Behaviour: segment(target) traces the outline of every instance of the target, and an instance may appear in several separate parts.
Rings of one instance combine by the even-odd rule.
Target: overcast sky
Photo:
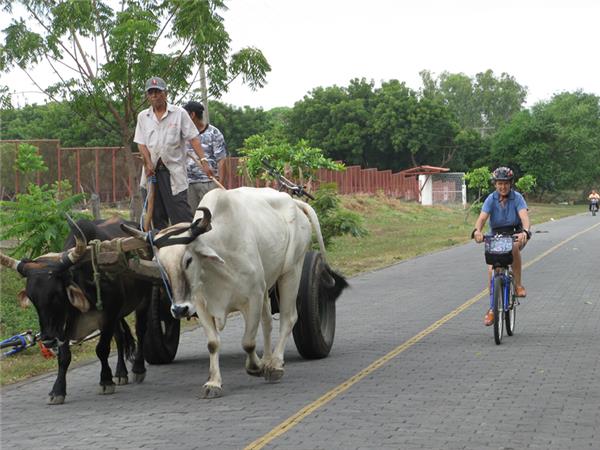
[[[254,46],[263,50],[272,67],[267,86],[256,92],[235,86],[223,99],[232,104],[271,107],[283,105],[290,106],[316,86],[345,85],[354,77],[365,77],[378,83],[382,80],[399,79],[416,90],[420,87],[419,71],[426,69],[438,74],[445,71],[471,76],[491,68],[497,76],[505,71],[528,88],[528,105],[551,98],[554,93],[580,89],[600,96],[600,1],[595,0],[330,0],[231,0],[225,16],[233,47]]]
[[[352,78],[364,77],[379,84],[383,80],[398,79],[417,90],[420,86],[419,71],[426,69],[437,75],[444,71],[471,76],[491,68],[497,76],[506,71],[528,89],[527,105],[550,98],[554,93],[580,89],[600,96],[600,0],[594,0],[327,0],[228,0],[229,11],[225,13],[225,25],[232,39],[232,50],[251,45],[262,50],[272,67],[266,88],[255,91],[237,84],[221,99],[234,105],[259,107],[291,106],[315,87],[337,85],[346,86]],[[29,91],[33,89],[21,72],[2,79],[15,91]],[[43,97],[27,94],[28,101],[43,102]],[[17,96],[18,103],[23,104],[24,96]],[[4,28],[7,21],[4,17],[0,21]]]

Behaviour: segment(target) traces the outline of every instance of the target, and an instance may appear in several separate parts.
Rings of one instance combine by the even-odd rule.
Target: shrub
[[[363,226],[363,218],[356,213],[342,207],[337,193],[337,189],[335,183],[321,184],[319,189],[315,194],[315,199],[311,204],[318,216],[325,245],[329,245],[334,238],[341,235],[348,234],[358,238],[365,236],[369,233]]]
[[[72,213],[74,218],[90,217],[82,213],[73,213],[73,207],[84,200],[84,194],[72,195],[70,183],[66,180],[56,182],[51,185],[38,186],[32,183],[28,185],[26,193],[17,195],[15,201],[0,201],[0,239],[16,239],[20,242],[11,253],[18,257],[28,257],[32,258],[44,253],[60,251],[69,232],[69,228],[66,218],[66,213]],[[25,175],[30,172],[42,170],[48,170],[34,146],[21,143],[15,168]]]

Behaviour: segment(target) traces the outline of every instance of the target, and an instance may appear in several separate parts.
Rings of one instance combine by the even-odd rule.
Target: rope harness
[[[160,262],[159,258],[155,251],[155,245],[153,235],[155,230],[149,230],[147,236],[147,240],[152,250],[153,259],[156,261],[163,284],[168,297],[173,306],[173,300],[170,287],[165,269]],[[146,195],[143,206],[142,211],[140,218],[139,228],[142,230],[144,229],[144,224],[145,216],[147,213],[148,202],[150,194],[150,189],[146,189]],[[147,182],[150,183],[156,184],[157,180],[155,175],[150,175],[152,176],[147,177]],[[121,248],[120,246],[119,251],[122,252]]]
[[[101,278],[101,274],[98,268],[98,255],[100,252],[100,247],[101,241],[97,239],[88,242],[91,246],[91,259],[93,271],[93,279],[96,289],[96,294],[97,298],[96,307],[98,311],[102,311],[103,307],[101,295],[101,288],[100,284]]]
[[[173,299],[169,282],[167,276],[166,272],[160,261],[156,252],[155,251],[155,244],[153,235],[155,230],[150,230],[147,235],[147,240],[151,247],[153,256],[157,264],[165,290],[172,306],[174,305]]]

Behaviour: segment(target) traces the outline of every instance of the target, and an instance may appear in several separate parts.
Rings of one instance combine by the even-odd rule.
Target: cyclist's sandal
[[[491,326],[494,322],[494,313],[492,309],[490,309],[487,313],[484,319],[484,322],[485,326]]]

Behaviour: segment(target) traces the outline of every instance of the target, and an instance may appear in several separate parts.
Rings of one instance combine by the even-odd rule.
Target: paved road
[[[270,384],[244,374],[241,345],[241,319],[233,317],[224,332],[221,365],[226,396],[205,401],[197,397],[207,374],[208,358],[201,329],[184,332],[176,361],[168,366],[150,366],[145,383],[120,387],[112,397],[95,395],[100,366],[96,363],[69,371],[67,404],[51,407],[44,404],[54,376],[48,376],[2,389],[2,449],[196,449],[241,449],[254,442],[254,448],[283,449],[570,449],[598,448],[600,440],[600,279],[598,275],[600,228],[598,218],[581,215],[537,226],[537,232],[525,251],[525,282],[530,296],[520,306],[515,337],[507,337],[501,346],[494,345],[492,330],[482,325],[487,298],[476,300],[486,284],[482,246],[468,244],[414,259],[351,279],[352,288],[338,301],[337,336],[331,356],[323,360],[305,361],[298,356],[292,343],[288,347],[285,376],[280,384]],[[285,428],[275,428],[287,419]]]

